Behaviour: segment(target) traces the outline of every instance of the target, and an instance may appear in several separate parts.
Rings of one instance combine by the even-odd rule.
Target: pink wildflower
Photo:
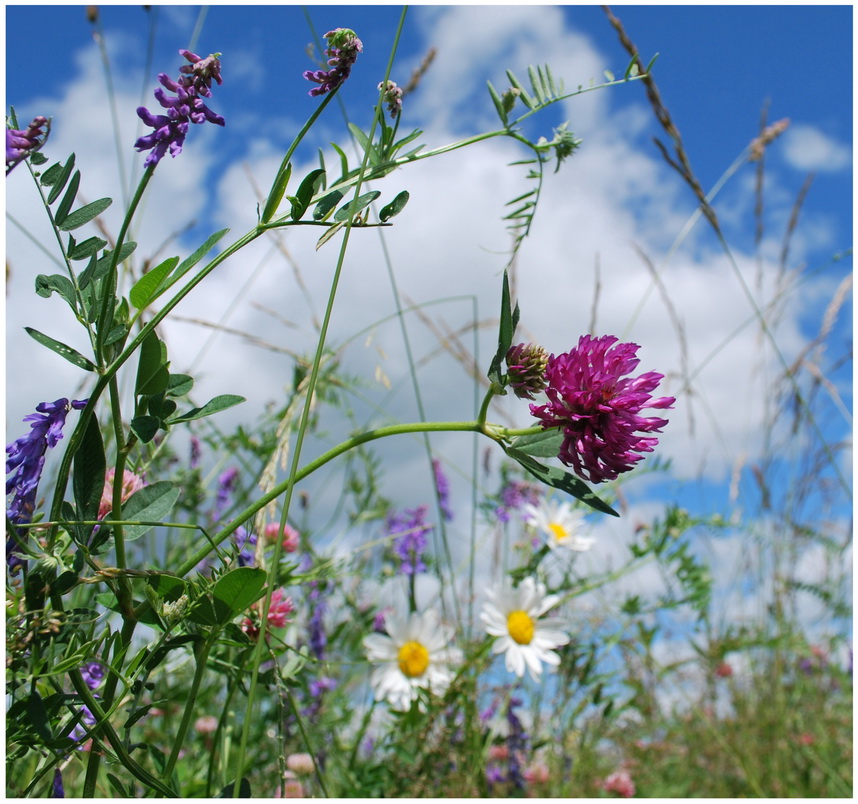
[[[659,440],[653,436],[636,434],[659,432],[668,420],[638,415],[643,408],[671,408],[676,399],[670,397],[653,398],[651,394],[664,375],[654,372],[647,372],[635,378],[624,377],[638,366],[637,344],[621,343],[613,336],[592,337],[586,334],[580,338],[578,346],[567,353],[549,356],[545,372],[547,405],[530,405],[531,414],[542,420],[543,428],[562,427],[564,436],[558,458],[581,477],[594,483],[616,479],[620,473],[630,470],[644,456],[640,453],[651,452]]]
[[[287,523],[282,530],[282,544],[283,550],[289,553],[295,552],[299,548],[300,538],[299,533]],[[266,525],[264,533],[266,540],[269,544],[274,544],[281,531],[278,523],[273,522]]]
[[[113,489],[115,473],[115,468],[107,469],[102,497],[100,503],[97,518],[102,519],[112,511],[113,503]],[[123,480],[121,494],[121,501],[124,503],[133,494],[146,485],[143,478],[126,469],[123,474]]]
[[[622,797],[635,797],[636,789],[628,770],[619,770],[612,773],[601,782],[601,786],[605,791],[615,793]]]

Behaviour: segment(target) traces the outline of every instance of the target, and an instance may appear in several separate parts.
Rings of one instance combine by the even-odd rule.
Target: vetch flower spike
[[[6,128],[6,175],[18,164],[33,153],[39,150],[44,144],[50,132],[50,121],[42,116],[36,116],[25,130]]]
[[[581,477],[594,483],[616,479],[618,475],[633,468],[643,457],[641,453],[652,452],[659,440],[650,433],[660,432],[668,420],[638,415],[645,408],[671,408],[676,400],[672,397],[652,398],[652,393],[664,376],[656,372],[647,372],[635,378],[625,377],[639,365],[636,343],[619,343],[615,336],[592,337],[586,334],[580,338],[578,346],[567,353],[549,357],[545,373],[547,405],[530,405],[532,415],[540,419],[544,428],[562,427],[564,436],[558,458]]]
[[[385,83],[380,81],[377,88],[381,91],[384,86],[383,102],[387,103],[387,107],[391,118],[395,119],[400,113],[402,109],[402,102],[403,90],[394,82],[389,80]]]
[[[326,51],[328,70],[304,71],[303,78],[321,85],[310,90],[308,94],[312,96],[319,96],[334,90],[339,86],[349,77],[351,69],[363,47],[362,43],[353,30],[346,28],[340,28],[327,32],[324,36],[328,43]]]
[[[211,81],[222,84],[220,54],[213,54],[204,58],[183,49],[178,52],[190,63],[179,68],[180,76],[176,82],[163,73],[157,78],[164,88],[176,94],[174,98],[161,88],[155,89],[154,94],[161,106],[167,110],[165,114],[153,114],[145,106],[138,107],[137,114],[144,123],[155,130],[135,141],[135,148],[139,151],[151,150],[144,163],[144,167],[157,165],[161,158],[169,151],[174,158],[181,152],[190,123],[201,124],[207,121],[221,126],[225,125],[224,118],[211,111],[202,100],[211,96]]]

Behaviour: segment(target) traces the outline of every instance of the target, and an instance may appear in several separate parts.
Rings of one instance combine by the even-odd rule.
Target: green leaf
[[[502,365],[508,351],[511,346],[519,316],[519,309],[517,304],[512,310],[507,270],[503,274],[502,298],[498,339],[498,349],[491,363],[487,376],[490,381],[501,385]]]
[[[69,258],[74,261],[88,259],[107,245],[107,241],[97,237],[91,237],[81,243],[77,243],[74,247],[69,249]]]
[[[378,216],[383,223],[400,213],[407,203],[410,197],[408,191],[403,190],[387,205],[382,208]]]
[[[85,289],[89,284],[102,278],[109,272],[113,255],[113,251],[107,251],[96,261],[91,260],[91,264],[80,274],[78,283],[81,290]],[[136,248],[137,244],[133,240],[125,243],[120,247],[117,264],[120,264],[128,258]]]
[[[135,396],[156,394],[166,390],[169,379],[166,356],[166,348],[153,330],[144,340],[141,346],[138,367],[135,389]]]
[[[91,520],[97,517],[105,482],[106,470],[106,458],[100,429],[96,415],[91,414],[80,447],[75,454],[73,466],[73,494],[78,513],[83,520]]]
[[[30,327],[24,327],[25,331],[35,340],[60,355],[73,364],[87,371],[96,371],[96,366],[80,353],[68,346]]]
[[[260,568],[252,567],[240,567],[229,571],[220,578],[214,585],[212,592],[220,623],[224,624],[244,611],[261,597],[267,577],[266,571]]]
[[[332,147],[336,151],[340,158],[341,167],[342,173],[341,180],[346,178],[349,172],[348,165],[348,160],[346,154],[335,143],[331,143]]]
[[[28,725],[33,728],[40,738],[47,742],[53,739],[49,724],[48,716],[41,697],[37,691],[33,690],[29,697],[26,708]]]
[[[506,454],[515,460],[527,471],[542,482],[567,493],[583,502],[598,511],[615,516],[620,516],[610,506],[595,495],[592,491],[583,481],[556,467],[545,466],[532,458],[525,453],[513,447],[504,447]]]
[[[159,290],[159,294],[169,288],[202,259],[202,257],[230,230],[227,227],[213,234],[195,251],[178,266],[173,274],[169,276],[163,287]]]
[[[313,197],[324,184],[325,180],[325,171],[320,168],[310,171],[300,184],[295,196],[290,198],[292,208],[290,216],[294,221],[298,221],[303,216]]]
[[[281,202],[291,176],[292,168],[292,164],[288,163],[285,168],[279,171],[265,204],[261,219],[262,223],[268,223],[276,212]]]
[[[195,408],[183,414],[168,421],[170,425],[199,419],[221,411],[246,401],[244,397],[233,395],[219,395],[211,400],[200,408]]]
[[[491,97],[501,121],[505,127],[508,125],[508,114],[504,107],[502,100],[500,96],[490,81],[487,81],[488,89]]]
[[[69,213],[78,191],[81,177],[80,171],[75,171],[63,197],[54,214],[54,222],[58,227],[62,227],[62,225]]]
[[[122,510],[122,520],[163,521],[172,509],[180,493],[180,489],[168,481],[159,481],[136,491],[123,505]],[[126,541],[136,540],[153,528],[153,525],[123,525],[123,531]]]
[[[48,205],[53,204],[63,190],[74,168],[75,160],[75,155],[71,154],[66,164],[64,165],[57,164],[46,170],[40,181],[43,186],[52,186],[52,189],[47,198]]]
[[[380,196],[381,191],[373,190],[362,195],[340,208],[334,215],[334,220],[338,222],[343,222],[354,216]]]
[[[142,443],[149,443],[157,433],[161,426],[161,420],[153,416],[144,415],[132,418],[130,424],[131,429]]]
[[[121,781],[113,774],[108,772],[106,775],[111,786],[118,794],[118,798],[130,798],[134,796],[124,788]]]
[[[250,783],[248,779],[243,777],[239,783],[239,790],[238,797],[243,798],[251,798],[252,796]],[[216,797],[219,798],[230,798],[234,797],[235,781],[232,781],[226,785]]]
[[[36,278],[35,287],[37,295],[47,299],[55,292],[69,304],[73,310],[76,310],[74,286],[69,279],[61,275],[53,275],[47,276],[39,274]]]
[[[74,211],[59,225],[59,229],[63,231],[70,231],[78,228],[89,222],[100,214],[112,204],[112,199],[108,198],[103,198],[92,202]]]
[[[537,457],[550,458],[557,457],[564,438],[563,431],[557,428],[553,428],[536,434],[516,437],[511,440],[511,446],[517,450],[526,454]]]
[[[341,230],[345,225],[345,221],[340,221],[327,228],[324,234],[319,239],[315,247],[315,250],[319,250],[323,245],[335,236],[337,232]]]
[[[162,283],[178,263],[180,259],[176,256],[167,259],[143,275],[135,284],[129,292],[129,300],[136,309],[144,309],[155,299]]]
[[[312,214],[313,220],[322,221],[328,217],[343,197],[345,193],[340,190],[333,190],[322,198],[317,204]]]
[[[507,77],[508,77],[512,86],[519,91],[520,95],[519,96],[522,100],[530,109],[534,109],[538,107],[538,105],[530,96],[524,88],[520,81],[516,77],[511,70],[506,70]]]
[[[187,375],[181,374],[171,374],[168,383],[166,392],[168,396],[179,397],[184,396],[192,390],[194,382],[193,378]]]

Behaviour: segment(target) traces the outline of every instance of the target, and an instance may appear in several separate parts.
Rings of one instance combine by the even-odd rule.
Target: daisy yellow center
[[[398,665],[403,674],[409,678],[414,678],[423,675],[429,665],[429,654],[426,648],[418,642],[414,641],[409,641],[402,645],[398,652]]]
[[[525,645],[531,643],[534,633],[534,620],[524,611],[519,610],[511,612],[508,616],[507,623],[509,636],[517,643]]]
[[[548,527],[558,542],[562,541],[567,538],[568,538],[569,534],[568,530],[560,524],[555,522],[551,522]]]

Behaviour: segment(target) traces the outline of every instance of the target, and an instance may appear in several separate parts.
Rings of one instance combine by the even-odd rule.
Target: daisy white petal
[[[549,546],[554,550],[570,550],[576,552],[583,552],[589,550],[594,543],[594,539],[581,535],[584,527],[584,514],[581,510],[573,509],[569,502],[562,502],[543,500],[538,506],[528,505],[526,510],[528,523],[534,526],[545,535]]]

